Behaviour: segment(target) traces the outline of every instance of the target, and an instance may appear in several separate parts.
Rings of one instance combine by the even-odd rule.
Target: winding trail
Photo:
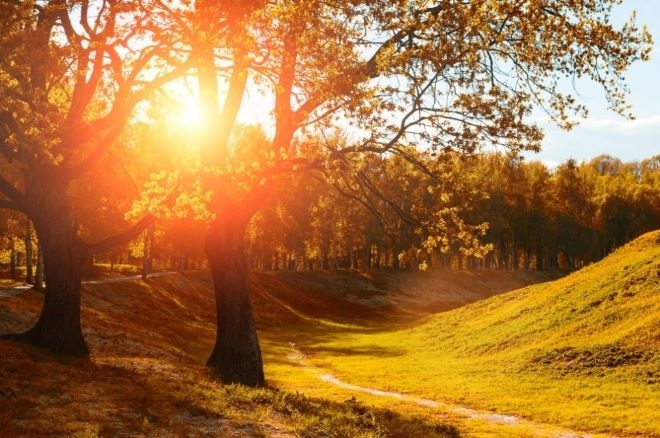
[[[397,392],[361,386],[345,382],[310,363],[306,355],[298,348],[294,342],[289,342],[291,353],[287,358],[297,363],[305,370],[314,374],[322,381],[349,391],[366,393],[374,396],[390,398],[437,410],[472,420],[482,421],[494,426],[503,427],[519,427],[525,429],[534,436],[548,438],[618,438],[614,435],[594,434],[563,429],[553,425],[537,423],[516,416],[480,411],[462,406],[454,405],[439,401],[417,397]]]
[[[378,397],[390,398],[402,402],[417,405],[437,411],[437,415],[453,416],[475,421],[486,425],[494,434],[499,428],[508,429],[507,436],[515,436],[520,433],[524,436],[544,438],[621,438],[615,435],[604,433],[591,433],[572,430],[555,425],[537,422],[517,416],[500,414],[495,412],[481,411],[467,407],[446,402],[424,398],[397,392],[362,386],[346,382],[325,370],[314,365],[294,342],[289,342],[290,353],[287,358],[292,362],[297,364],[304,370],[311,373],[323,382],[354,393],[364,393]],[[322,319],[311,317],[265,291],[261,292],[266,299],[277,304],[303,320],[327,326],[353,327],[352,325],[340,324]]]

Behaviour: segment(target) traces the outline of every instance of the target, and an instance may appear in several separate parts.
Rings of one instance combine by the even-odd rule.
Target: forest
[[[383,182],[383,191],[387,199],[397,203],[402,214],[370,209],[378,205],[378,200],[368,200],[369,205],[349,196],[322,181],[301,175],[286,182],[276,196],[277,201],[257,213],[250,223],[247,236],[251,269],[260,270],[381,269],[491,269],[502,270],[531,269],[543,270],[552,269],[574,270],[599,260],[621,245],[646,232],[660,228],[660,155],[637,162],[624,163],[612,156],[602,155],[580,164],[571,159],[552,169],[542,163],[493,153],[455,161],[453,165],[461,177],[452,193],[465,208],[471,224],[486,224],[479,238],[479,252],[469,251],[451,243],[441,248],[426,246],[420,206],[433,211],[435,197],[427,189],[423,180],[409,177],[415,172],[387,161],[373,170]],[[134,240],[93,256],[93,263],[135,271],[200,269],[205,266],[203,250],[203,223],[191,216],[159,220]],[[37,284],[39,254],[37,237],[26,216],[3,209],[1,262],[6,277]],[[113,181],[103,185],[95,178],[78,194],[77,211],[83,211],[90,198],[103,201],[84,212],[83,223],[94,223],[95,228],[80,229],[90,240],[122,226],[125,210],[131,206],[131,192],[118,190],[111,203],[106,200]],[[90,259],[88,275],[94,275]],[[124,180],[120,185],[134,184]]]
[[[468,223],[483,227],[478,243],[470,248],[462,247],[452,240],[437,246],[429,246],[423,230],[424,209],[433,210],[438,199],[421,181],[397,179],[395,166],[389,166],[379,175],[389,199],[397,203],[403,215],[373,214],[379,200],[370,200],[368,205],[343,196],[337,192],[304,180],[293,182],[282,195],[279,205],[260,212],[251,224],[250,245],[253,266],[258,269],[398,268],[487,269],[577,269],[602,258],[621,245],[646,232],[660,228],[660,155],[640,162],[626,163],[605,154],[582,164],[570,159],[553,170],[539,162],[528,162],[495,153],[454,162],[457,174],[461,177],[449,191],[466,213]]]

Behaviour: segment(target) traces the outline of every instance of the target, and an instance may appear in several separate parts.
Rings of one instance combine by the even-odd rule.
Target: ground
[[[407,361],[421,358],[405,351],[406,336],[418,343],[427,337],[426,329],[440,323],[435,315],[455,315],[470,303],[490,303],[486,299],[531,284],[553,284],[564,272],[538,272],[444,271],[420,272],[374,271],[345,271],[325,272],[254,272],[250,279],[268,386],[257,390],[221,384],[203,365],[213,344],[215,314],[209,275],[202,272],[177,273],[151,278],[145,282],[138,279],[88,282],[84,287],[82,316],[83,330],[92,354],[88,360],[58,357],[24,344],[0,341],[0,428],[6,436],[137,436],[343,437],[474,436],[597,437],[614,435],[594,432],[580,433],[563,426],[500,411],[496,404],[480,407],[478,401],[432,389],[436,381],[419,382],[423,366],[406,367]],[[26,330],[35,321],[43,297],[38,292],[9,289],[0,300],[0,333]],[[516,301],[507,294],[502,308]],[[553,350],[537,357],[541,364]],[[433,366],[438,367],[448,359],[436,359]],[[436,348],[433,341],[420,350]]]

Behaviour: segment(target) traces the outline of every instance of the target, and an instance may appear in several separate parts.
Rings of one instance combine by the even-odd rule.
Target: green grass
[[[82,316],[84,332],[92,353],[89,361],[57,357],[25,345],[0,340],[0,431],[19,436],[217,436],[440,437],[543,437],[572,436],[570,431],[587,432],[593,437],[618,436],[660,437],[657,415],[660,407],[660,231],[642,237],[599,263],[560,279],[548,273],[456,272],[414,273],[382,272],[254,273],[250,281],[269,388],[257,389],[220,385],[203,366],[214,342],[214,304],[207,273],[176,274],[142,281],[90,284],[84,287]],[[33,325],[44,295],[31,291],[19,296],[0,298],[0,333],[23,330]],[[344,387],[320,379],[325,373],[343,381]],[[438,402],[432,408],[418,403],[420,398]],[[493,413],[515,416],[515,424],[507,424],[508,417],[496,417]],[[399,394],[367,393],[366,387]]]
[[[416,326],[404,329],[322,336],[300,345],[312,364],[334,374],[344,381],[359,385],[409,393],[419,397],[447,401],[483,410],[510,414],[577,430],[649,436],[660,436],[660,332],[660,232],[646,235],[600,262],[560,280],[536,285],[501,295],[435,316]]]

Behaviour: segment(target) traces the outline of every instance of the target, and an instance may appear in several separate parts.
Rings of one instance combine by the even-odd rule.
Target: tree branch
[[[16,203],[12,201],[8,200],[0,200],[0,209],[7,209],[11,210],[18,211],[25,213],[25,210]]]
[[[130,116],[135,105],[164,84],[179,77],[189,69],[188,64],[184,63],[168,73],[157,78],[115,104],[111,112],[102,118],[89,123],[81,123],[76,130],[70,136],[71,138],[91,140],[97,138],[97,145],[76,165],[71,165],[66,173],[69,178],[73,179],[89,171],[106,152],[121,133],[126,122]]]
[[[275,153],[277,154],[281,146],[289,144],[295,128],[291,106],[291,97],[295,75],[298,52],[296,39],[295,35],[287,34],[284,39],[282,59],[280,64],[278,81],[275,94],[275,106],[274,111],[276,126],[276,131],[272,146]]]
[[[246,89],[248,76],[248,72],[243,58],[247,55],[240,49],[234,49],[234,68],[231,76],[229,79],[227,95],[226,99],[222,106],[218,123],[219,123],[218,131],[220,136],[218,139],[220,145],[226,145],[230,137],[231,129],[236,123],[236,119],[241,106]]]
[[[103,73],[102,62],[103,55],[99,49],[95,51],[96,55],[91,67],[91,73],[88,75],[88,65],[90,57],[90,53],[88,49],[81,48],[78,50],[79,64],[78,68],[81,70],[77,76],[71,100],[71,108],[68,115],[69,124],[75,121],[81,120],[85,109],[90,102],[92,98]]]
[[[105,135],[97,137],[98,141],[96,147],[77,165],[69,167],[65,172],[68,179],[74,179],[79,177],[92,169],[98,161],[107,151],[120,134],[123,129],[123,125],[119,124],[108,131]],[[90,125],[86,123],[86,127],[92,132],[90,135],[94,135]]]
[[[23,193],[7,180],[4,176],[0,175],[0,191],[10,200],[8,201],[15,204],[19,210],[24,211],[23,205],[25,200],[25,194]]]
[[[93,244],[88,244],[87,249],[89,253],[94,254],[100,253],[118,245],[129,241],[137,237],[142,231],[155,222],[155,216],[148,214],[130,228],[123,232],[109,237]]]
[[[365,187],[381,201],[390,207],[402,220],[411,225],[418,226],[421,224],[420,220],[414,217],[399,206],[389,197],[383,194],[381,190],[374,184],[364,172],[359,172],[356,179],[361,187]]]

